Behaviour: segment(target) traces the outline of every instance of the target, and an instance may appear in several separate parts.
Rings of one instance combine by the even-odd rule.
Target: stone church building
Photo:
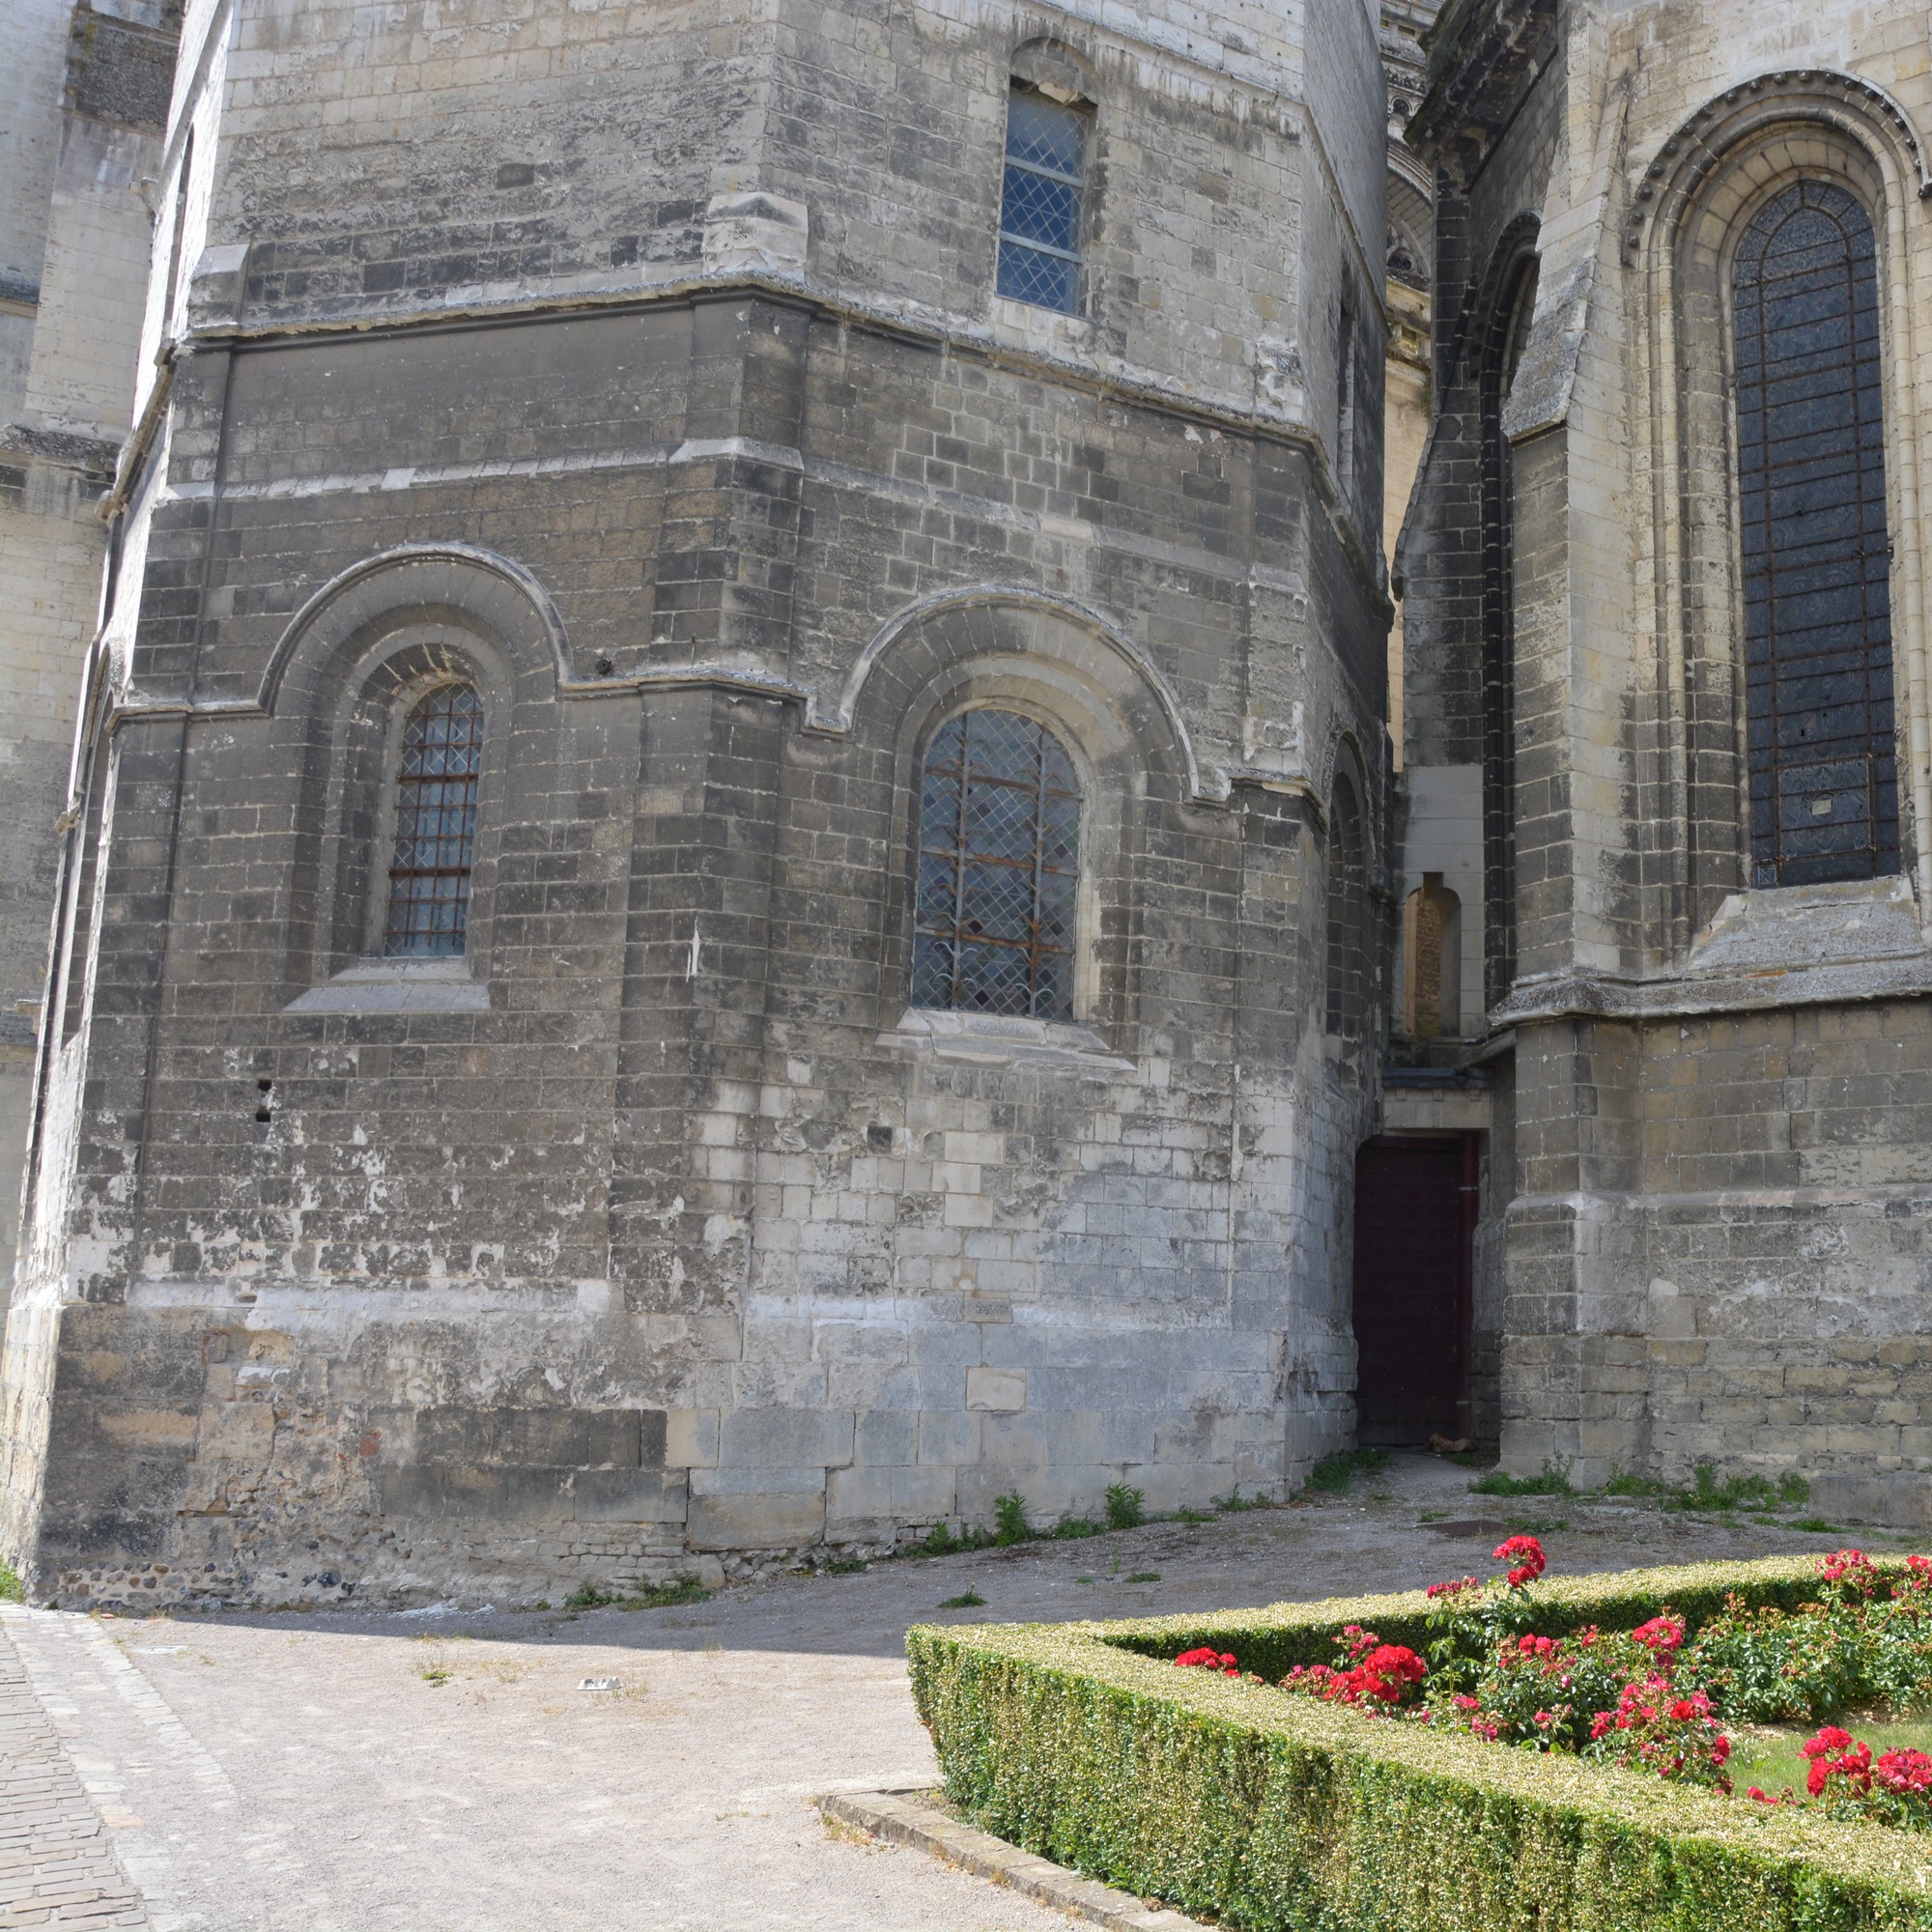
[[[980,1522],[1012,1491],[1043,1520],[1130,1483],[1154,1510],[1295,1486],[1336,1447],[1466,1434],[1521,1467],[1803,1470],[1827,1507],[1923,1521],[1932,1446],[1925,1214],[1932,1202],[1924,822],[1932,808],[1916,336],[1932,294],[1932,39],[1921,8],[1718,0],[1183,0],[534,7],[331,0],[40,5],[53,91],[0,130],[80,178],[97,47],[133,45],[173,79],[158,121],[112,123],[146,237],[125,327],[91,341],[94,452],[55,442],[48,365],[88,298],[44,270],[22,306],[2,675],[22,662],[28,603],[67,643],[71,765],[48,806],[20,793],[0,912],[55,901],[16,1121],[26,1176],[0,1392],[0,1547],[41,1598],[76,1603],[551,1595],[579,1581],[726,1573]],[[88,260],[73,198],[49,192],[43,261]],[[105,553],[85,596],[43,567],[63,531]]]

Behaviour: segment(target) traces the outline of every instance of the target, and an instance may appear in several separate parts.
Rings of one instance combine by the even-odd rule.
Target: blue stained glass
[[[1004,297],[1068,313],[1077,310],[1087,112],[1017,87],[1009,97],[1006,173],[1003,184],[997,286]]]
[[[1889,602],[1889,579],[1874,230],[1864,207],[1835,183],[1806,179],[1780,191],[1753,218],[1739,249],[1733,294],[1737,347],[1739,460],[1753,884],[1792,885],[1869,877],[1897,868],[1899,851]]]

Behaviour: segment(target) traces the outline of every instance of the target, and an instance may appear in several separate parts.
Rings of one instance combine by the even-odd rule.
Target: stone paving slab
[[[115,1853],[108,1830],[39,1698],[6,1629],[0,1626],[0,1927],[136,1928],[149,1932],[152,1924],[141,1898]]]
[[[1129,1893],[1084,1877],[955,1818],[939,1806],[930,1791],[890,1792],[826,1794],[818,1802],[823,1816],[888,1841],[928,1852],[974,1875],[1010,1888],[1026,1896],[1112,1932],[1198,1932],[1204,1922],[1171,1910],[1150,1906]]]

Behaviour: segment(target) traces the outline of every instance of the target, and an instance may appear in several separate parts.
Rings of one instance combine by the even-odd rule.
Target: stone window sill
[[[468,961],[461,958],[410,960],[366,957],[296,998],[285,1010],[292,1013],[448,1013],[488,1011],[490,1005],[488,985],[471,980]]]
[[[1108,1074],[1133,1071],[1133,1063],[1113,1053],[1099,1034],[1081,1025],[938,1009],[908,1008],[894,1030],[878,1035],[877,1045],[950,1062],[1000,1066],[1016,1063],[1056,1064]]]
[[[998,335],[1039,353],[1087,358],[1093,352],[1095,330],[1092,321],[1082,316],[996,296],[992,299],[991,320]]]
[[[1755,889],[1729,895],[1694,941],[1683,970],[1690,975],[1741,970],[1795,971],[1804,968],[1918,956],[1926,951],[1914,893],[1906,875],[1893,874],[1871,880],[1820,886]]]

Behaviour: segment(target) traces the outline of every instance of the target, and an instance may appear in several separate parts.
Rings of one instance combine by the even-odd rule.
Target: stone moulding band
[[[801,274],[739,268],[708,275],[680,263],[673,273],[614,280],[585,276],[559,278],[555,285],[503,284],[451,292],[440,302],[290,315],[253,322],[238,317],[200,319],[178,343],[164,345],[162,355],[217,353],[308,336],[439,327],[483,327],[505,321],[595,310],[624,311],[693,298],[762,295],[815,309],[833,320],[988,361],[1027,377],[1062,382],[1104,398],[1208,423],[1230,432],[1292,444],[1309,460],[1317,498],[1352,567],[1392,616],[1379,550],[1366,548],[1346,513],[1328,450],[1319,433],[1299,418],[1260,407],[1254,399],[1208,395],[1141,368],[1054,354],[1046,349],[1011,343],[988,327],[967,327],[922,308],[872,303],[826,290]],[[144,417],[146,440],[137,434],[123,457],[122,477],[131,477],[141,443],[155,433]]]
[[[1787,971],[1765,971],[1702,979],[1684,976],[1640,980],[1601,976],[1567,976],[1522,983],[1489,1015],[1492,1028],[1560,1018],[1657,1019],[1932,995],[1932,952],[1913,958],[1842,963]]]
[[[807,729],[840,735],[850,732],[865,686],[880,659],[912,628],[948,611],[993,608],[1029,610],[1061,619],[1087,633],[1124,660],[1155,698],[1183,756],[1191,798],[1205,803],[1225,804],[1234,788],[1226,773],[1215,769],[1204,776],[1177,698],[1156,667],[1117,623],[1074,600],[1022,586],[984,583],[938,592],[902,609],[878,630],[854,662],[836,703],[825,708],[814,696],[808,709]]]
[[[1803,69],[1775,71],[1739,82],[1701,106],[1660,148],[1633,191],[1624,225],[1623,253],[1627,265],[1636,262],[1651,220],[1672,200],[1673,184],[1688,175],[1694,179],[1719,151],[1708,146],[1706,139],[1725,122],[1760,102],[1779,108],[1796,118],[1825,118],[1823,111],[1834,106],[1849,107],[1863,124],[1884,123],[1914,172],[1918,199],[1932,199],[1932,171],[1928,171],[1924,145],[1904,107],[1888,91],[1861,77],[1832,70]]]
[[[331,606],[360,583],[386,571],[414,566],[454,565],[482,572],[510,584],[527,603],[548,639],[559,697],[601,697],[657,690],[716,688],[802,706],[805,729],[827,736],[848,736],[865,685],[880,659],[912,626],[949,611],[1003,608],[1037,611],[1072,624],[1123,658],[1153,696],[1182,754],[1191,802],[1225,807],[1234,795],[1236,781],[1220,768],[1202,769],[1178,701],[1159,670],[1117,623],[1079,603],[1019,585],[985,583],[935,594],[902,610],[875,634],[847,674],[838,698],[828,706],[815,690],[758,667],[692,663],[649,667],[620,674],[586,679],[577,675],[572,646],[560,614],[541,582],[522,565],[481,547],[445,542],[396,547],[359,561],[318,589],[290,619],[272,649],[254,698],[175,700],[128,696],[112,707],[105,724],[110,733],[130,724],[180,718],[236,718],[271,715],[293,656]],[[1299,789],[1292,781],[1273,782],[1273,789]]]

